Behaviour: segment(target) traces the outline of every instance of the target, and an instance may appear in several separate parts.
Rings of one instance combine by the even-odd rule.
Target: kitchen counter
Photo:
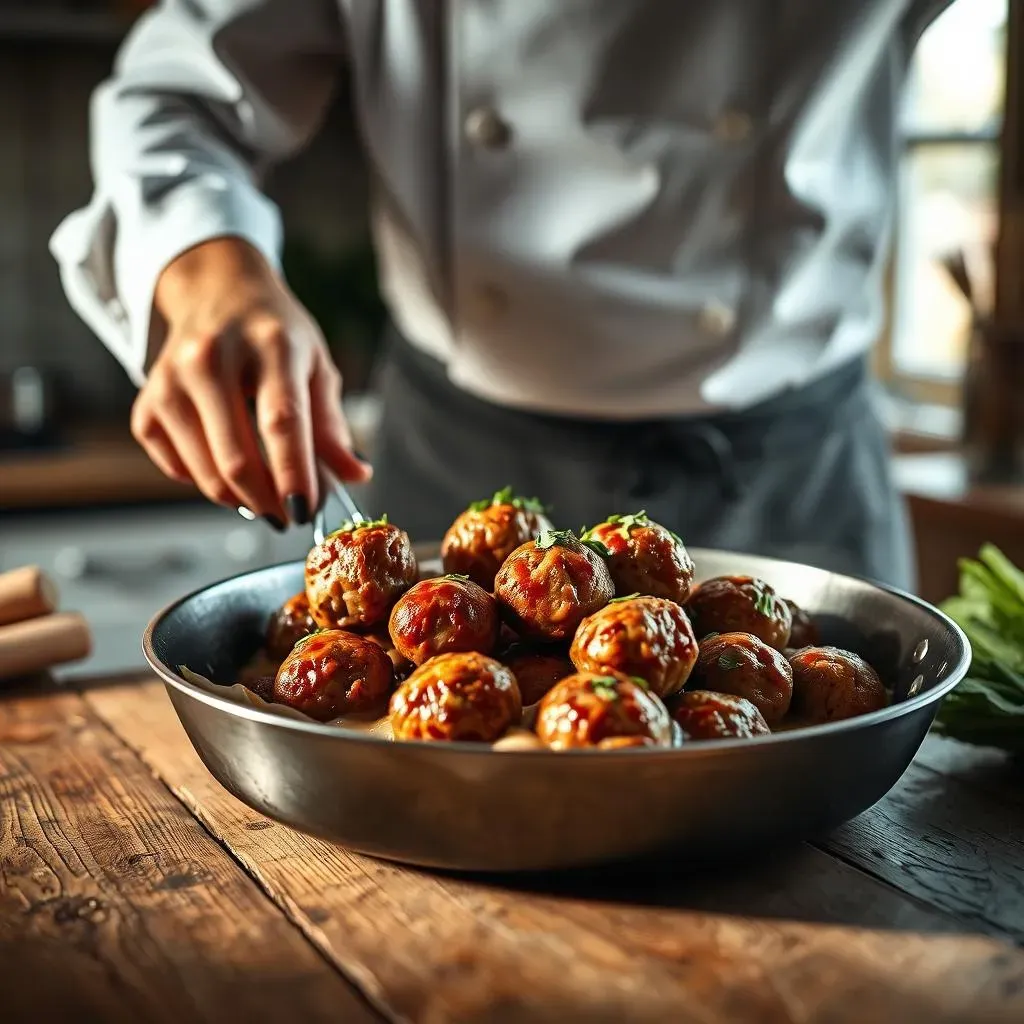
[[[0,510],[164,501],[196,500],[196,489],[168,479],[153,464],[123,426],[102,426],[82,429],[71,434],[66,446],[50,450],[25,450],[14,452],[0,452]]]
[[[356,855],[288,829],[246,808],[217,784],[193,751],[159,682],[148,677],[91,679],[63,691],[42,682],[0,696],[0,973],[5,1024],[45,1020],[164,1021],[182,1024],[240,1016],[249,1022],[306,1021],[531,1024],[814,1022],[1018,1022],[1024,1014],[1024,813],[1019,776],[1002,755],[930,737],[899,784],[880,803],[829,836],[772,858],[748,850],[740,862],[709,871],[674,867],[522,880],[466,878],[414,870]]]

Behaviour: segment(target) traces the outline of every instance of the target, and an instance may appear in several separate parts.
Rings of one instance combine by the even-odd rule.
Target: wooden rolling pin
[[[0,574],[0,626],[50,614],[56,610],[60,598],[56,584],[37,566],[27,565]]]
[[[81,659],[89,655],[92,648],[92,637],[87,621],[80,613],[64,612],[44,616],[0,627],[0,679],[11,678],[43,671],[53,666]]]

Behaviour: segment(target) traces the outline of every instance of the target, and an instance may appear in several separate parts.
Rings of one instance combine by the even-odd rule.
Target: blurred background
[[[69,309],[46,243],[57,223],[90,196],[86,119],[90,92],[108,73],[117,45],[146,0],[0,0],[0,399],[0,570],[32,562],[44,568],[61,586],[63,607],[84,610],[95,628],[96,653],[72,672],[129,670],[142,664],[139,637],[151,614],[174,598],[219,577],[306,554],[311,537],[298,529],[284,537],[198,499],[196,492],[165,480],[132,442],[126,425],[134,391],[118,364]],[[1011,0],[956,0],[922,35],[915,53],[903,117],[900,209],[888,280],[890,317],[874,358],[896,447],[895,470],[909,500],[917,540],[921,595],[936,602],[955,590],[957,555],[974,555],[983,539],[996,543],[1020,565],[1024,560],[1024,484],[1021,427],[1024,302],[1024,166],[1022,151],[1021,4]],[[358,447],[372,454],[376,417],[372,371],[382,319],[365,219],[365,179],[349,113],[349,97],[342,87],[323,130],[308,151],[273,174],[268,191],[282,206],[286,228],[285,268],[292,286],[321,324],[343,371]]]

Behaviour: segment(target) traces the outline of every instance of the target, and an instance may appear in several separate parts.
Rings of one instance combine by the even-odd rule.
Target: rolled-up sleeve
[[[259,189],[264,169],[298,150],[314,133],[330,101],[343,55],[343,35],[336,0],[167,0],[140,18],[119,52],[112,75],[94,94],[91,111],[91,156],[94,190],[90,203],[61,222],[50,242],[69,302],[110,350],[138,385],[145,379],[150,354],[159,342],[151,314],[154,286],[163,268],[178,255],[202,241],[227,235],[246,239],[276,265],[280,254],[281,230],[278,209]]]

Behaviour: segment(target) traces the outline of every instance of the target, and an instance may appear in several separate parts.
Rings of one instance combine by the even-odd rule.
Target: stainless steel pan
[[[912,596],[849,577],[776,560],[700,549],[692,551],[700,578],[729,573],[754,573],[815,614],[826,641],[855,650],[874,664],[894,690],[893,706],[860,718],[748,740],[695,743],[681,749],[604,752],[494,751],[480,744],[400,743],[279,716],[211,694],[181,678],[175,668],[182,664],[219,682],[233,682],[237,668],[256,650],[269,613],[302,586],[302,564],[295,562],[240,575],[185,597],[156,616],[145,633],[144,648],[199,756],[222,785],[257,811],[286,824],[368,854],[419,865],[470,871],[517,871],[567,868],[649,856],[699,858],[797,840],[826,832],[872,805],[896,783],[916,754],[941,701],[967,672],[970,654],[966,637],[948,617]]]

